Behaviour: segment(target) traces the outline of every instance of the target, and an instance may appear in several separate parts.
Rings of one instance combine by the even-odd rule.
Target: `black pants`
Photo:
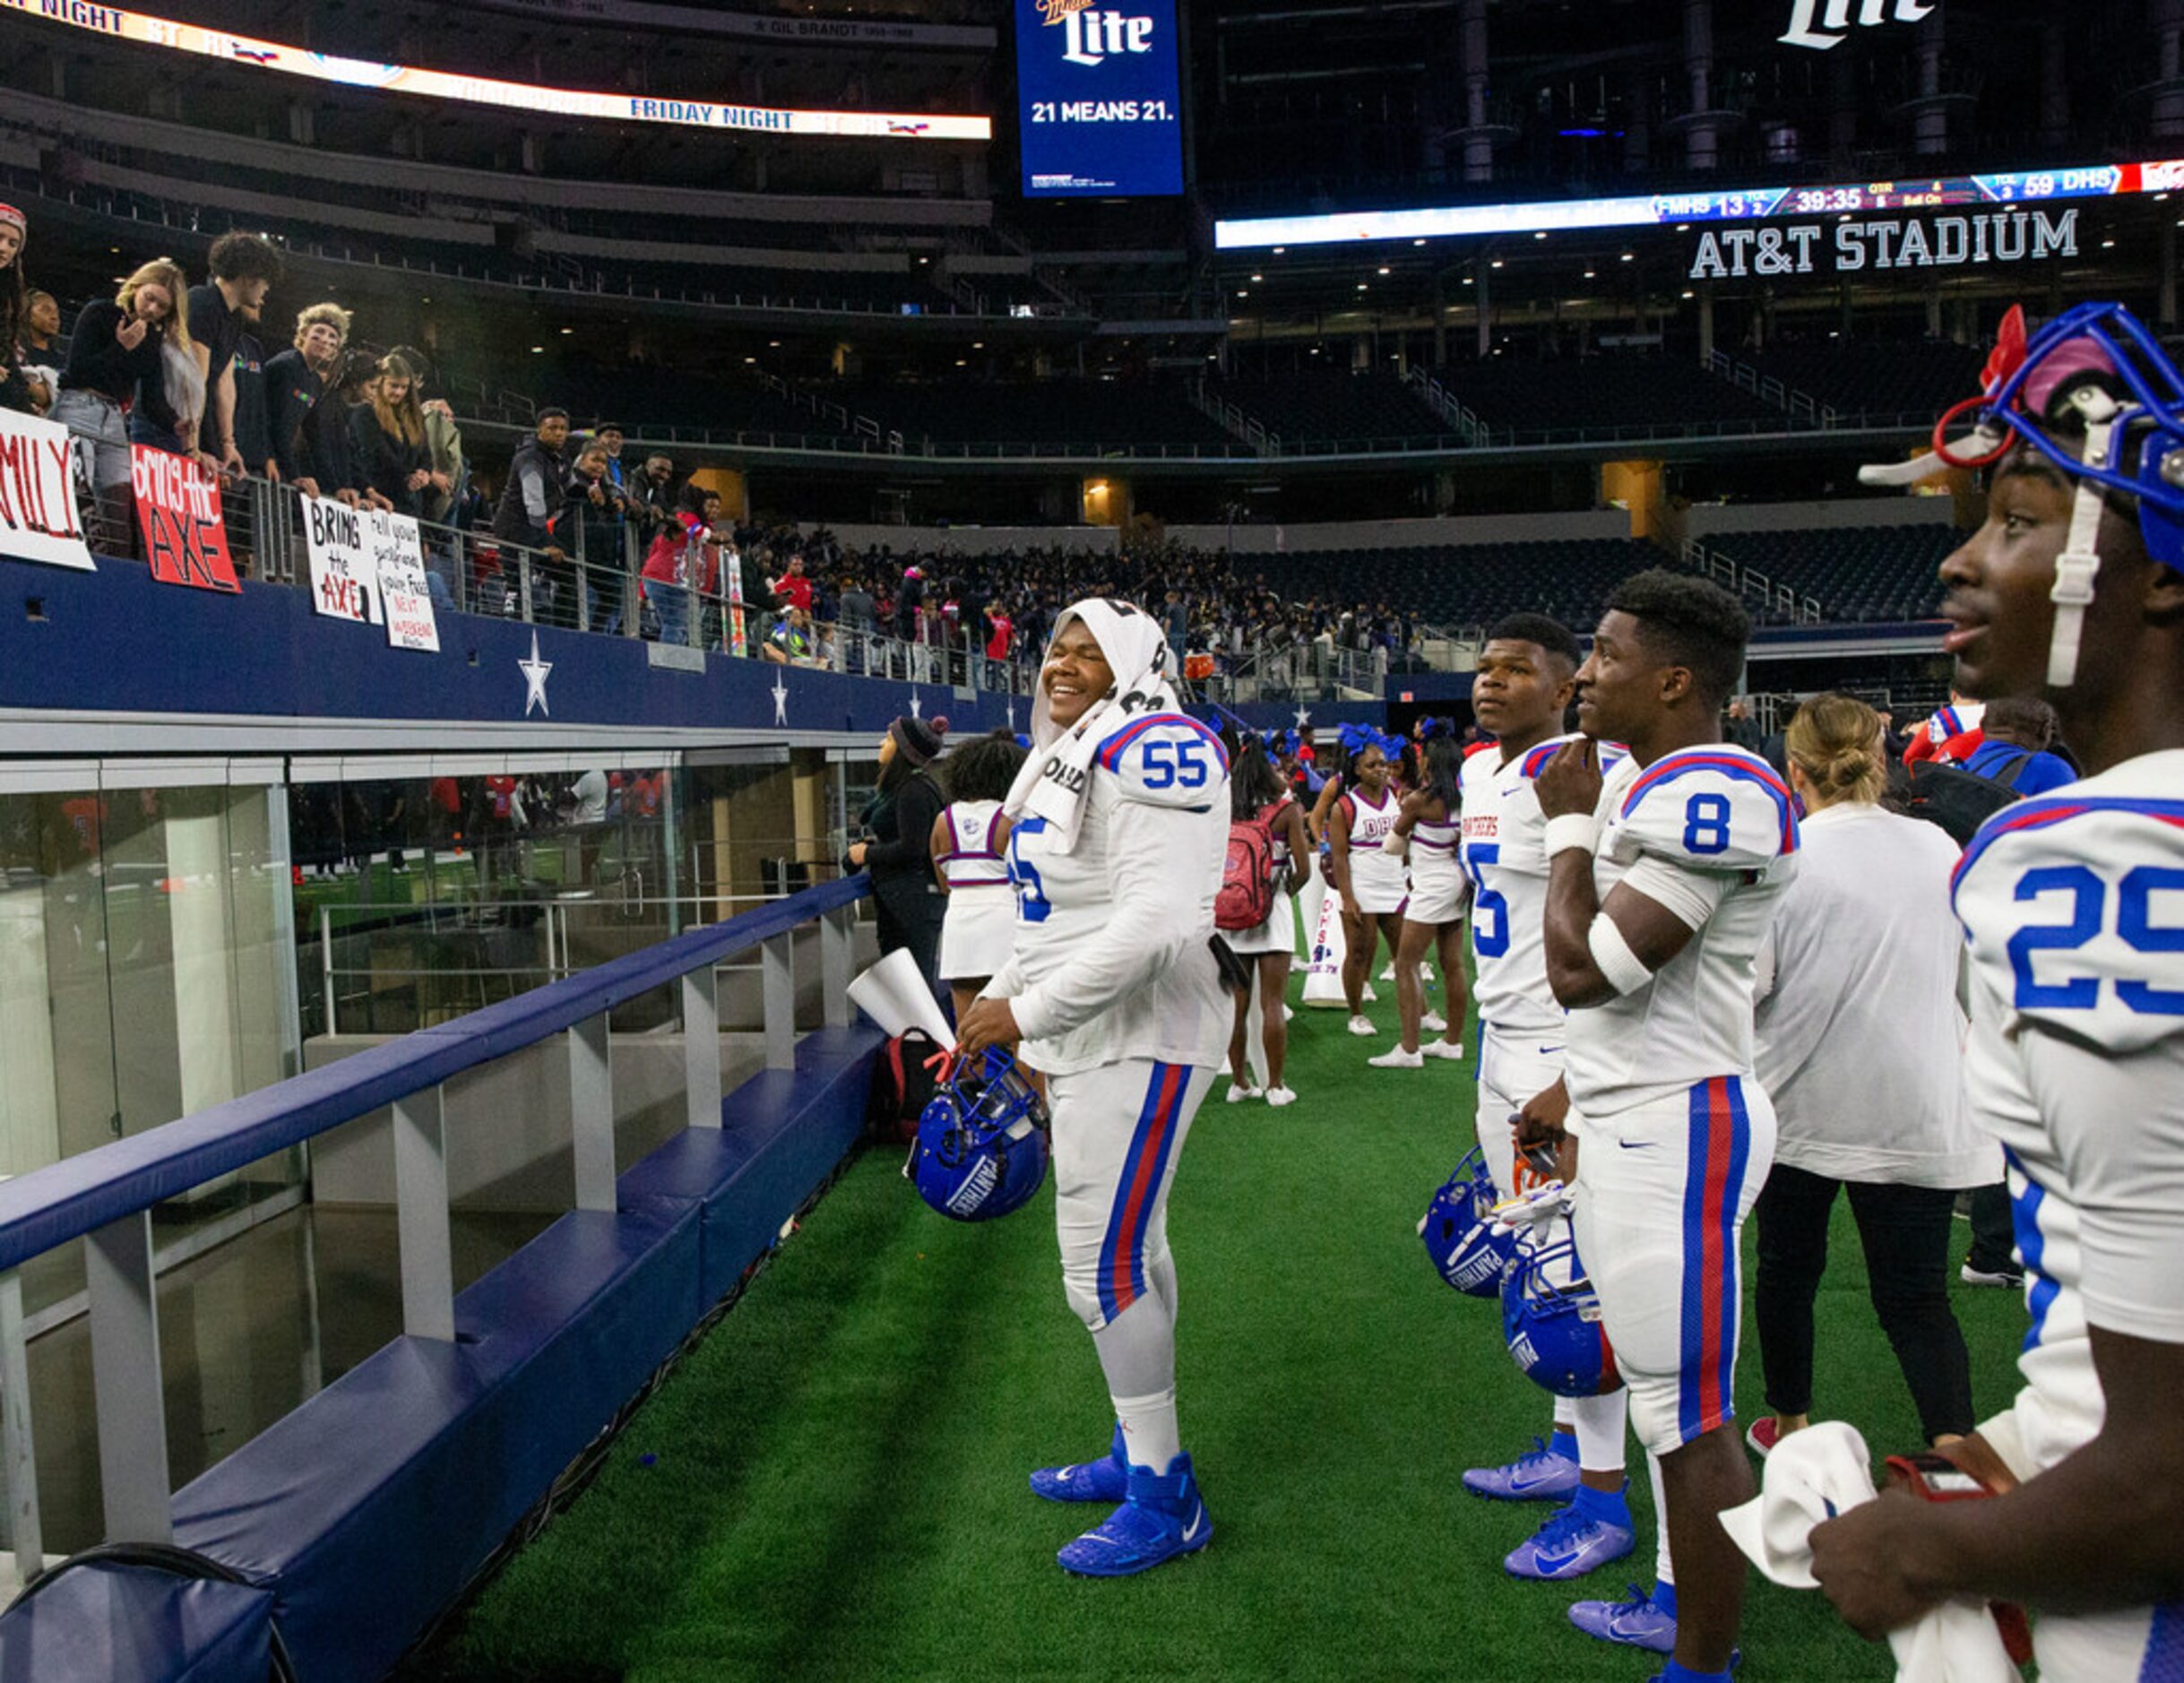
[[[1777,1162],[1756,1204],[1758,1260],[1755,1308],[1768,1406],[1779,1414],[1808,1414],[1812,1404],[1815,1297],[1826,1266],[1830,1213],[1839,1187],[1847,1186],[1868,1267],[1872,1301],[1907,1382],[1927,1437],[1970,1432],[1974,1425],[1966,1347],[1949,1300],[1947,1262],[1955,1195],[1954,1191],[1876,1182],[1841,1182]]]
[[[2016,1258],[2011,1204],[2006,1182],[1974,1189],[1970,1195],[1970,1218],[1974,1235],[1966,1263],[1976,1271],[1990,1273],[2017,1273],[2020,1266]]]
[[[937,947],[945,906],[945,897],[926,893],[920,885],[893,881],[876,885],[875,899],[879,947],[883,956],[901,947],[909,947],[934,997],[946,1007],[952,996],[937,979]]]

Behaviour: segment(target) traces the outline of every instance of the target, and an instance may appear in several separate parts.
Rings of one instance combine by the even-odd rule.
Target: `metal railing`
[[[730,591],[725,576],[711,589],[641,577],[645,535],[634,522],[623,521],[601,554],[592,522],[576,520],[566,548],[541,549],[485,533],[423,520],[418,521],[435,607],[561,629],[625,636],[764,660],[781,617]],[[858,626],[814,625],[799,654],[779,650],[783,663],[803,668],[1023,695],[1029,695],[1036,669],[1026,656],[992,658],[975,626],[947,632],[935,620],[924,640],[896,639]],[[221,520],[238,573],[259,583],[312,588],[301,492],[293,486],[246,475],[224,481]],[[94,551],[125,558],[138,554],[126,505],[86,495],[81,500],[86,537]]]
[[[793,936],[816,919],[819,927],[823,1020],[829,1028],[848,1026],[854,915],[870,884],[862,876],[807,890],[781,902],[671,939],[436,1027],[429,1028],[136,1135],[64,1160],[0,1184],[0,1458],[6,1472],[6,1536],[25,1582],[44,1566],[20,1270],[26,1263],[77,1239],[84,1240],[98,1457],[107,1541],[169,1543],[173,1530],[151,1212],[168,1198],[391,1106],[403,1334],[450,1343],[456,1339],[445,1093],[451,1079],[552,1040],[565,1046],[578,1211],[614,1212],[617,1175],[609,1013],[617,1004],[666,985],[678,987],[684,1032],[684,1115],[688,1129],[723,1126],[718,975],[722,961],[755,949],[759,953],[765,1068],[794,1069],[796,1040]]]
[[[1694,539],[1687,539],[1680,555],[1684,565],[1712,578],[1739,595],[1758,602],[1764,614],[1790,625],[1818,625],[1826,619],[1825,606],[1817,597],[1798,591]]]

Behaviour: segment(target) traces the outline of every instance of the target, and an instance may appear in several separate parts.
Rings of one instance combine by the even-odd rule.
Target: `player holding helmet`
[[[1558,746],[1581,652],[1569,629],[1546,616],[1518,613],[1493,626],[1480,653],[1472,699],[1478,722],[1496,738],[1496,747],[1472,755],[1462,766],[1462,864],[1473,886],[1472,935],[1480,1030],[1476,1116],[1479,1142],[1493,1184],[1503,1195],[1515,1191],[1514,1125],[1521,1112],[1559,1126],[1567,1101],[1561,1084],[1566,1015],[1549,984],[1542,940],[1549,861],[1544,850],[1544,823],[1532,783]],[[1505,1467],[1472,1469],[1463,1477],[1466,1489],[1492,1499],[1565,1502],[1504,1563],[1515,1576],[1573,1579],[1630,1553],[1636,1543],[1625,1492],[1625,1402],[1621,1390],[1579,1399],[1558,1397],[1550,1442]]]
[[[1980,398],[1971,440],[1937,441],[1937,456],[1955,465],[1995,465],[1986,523],[1941,566],[1958,689],[1980,699],[2044,695],[2090,775],[2062,792],[2008,806],[1981,828],[1958,867],[1954,893],[1974,979],[1967,1074],[1975,1115],[2003,1144],[2031,1318],[2016,1405],[1943,1454],[1996,1497],[1929,1505],[1899,1486],[1811,1532],[1815,1576],[1853,1627],[1876,1637],[1955,1596],[2030,1602],[2039,1671],[2047,1683],[2184,1676],[2184,377],[2150,333],[2118,305],[2070,310],[2029,341],[2011,311]]]
[[[1058,1230],[1067,1300],[1092,1330],[1118,1425],[1106,1458],[1033,1473],[1033,1489],[1055,1500],[1119,1503],[1108,1520],[1059,1551],[1066,1569],[1088,1575],[1128,1575],[1205,1545],[1212,1530],[1178,1433],[1174,1385],[1175,1266],[1166,1241],[1166,1203],[1185,1137],[1230,1041],[1232,1012],[1211,942],[1229,835],[1228,756],[1216,734],[1179,711],[1167,670],[1169,646],[1154,619],[1129,604],[1094,599],[1078,602],[1058,617],[1041,669],[1032,722],[1033,750],[1008,796],[1009,862],[1020,909],[1013,956],[960,1022],[958,1038],[966,1055],[1022,1040],[1026,1060],[1049,1076]]]
[[[1569,1130],[1578,1140],[1575,1231],[1642,1444],[1658,1459],[1676,1572],[1676,1630],[1667,1683],[1728,1678],[1744,1593],[1745,1563],[1715,1516],[1751,1495],[1752,1477],[1734,1421],[1733,1377],[1740,1307],[1739,1233],[1772,1160],[1773,1109],[1751,1076],[1754,962],[1781,890],[1793,872],[1798,834],[1790,791],[1760,757],[1720,741],[1720,713],[1739,674],[1749,620],[1732,597],[1705,580],[1656,570],[1625,581],[1611,596],[1576,684],[1582,739],[1561,747],[1534,781],[1550,862],[1545,928],[1546,969],[1556,996],[1570,1011],[1566,1066]],[[1630,757],[1601,776],[1598,740],[1627,743]],[[1526,1134],[1554,1131],[1537,1117]]]

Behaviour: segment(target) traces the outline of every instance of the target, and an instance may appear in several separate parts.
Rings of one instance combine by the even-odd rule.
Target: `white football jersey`
[[[1476,971],[1475,996],[1480,1019],[1499,1032],[1520,1037],[1558,1032],[1566,1016],[1548,980],[1543,936],[1549,864],[1544,850],[1545,824],[1532,785],[1541,770],[1570,737],[1558,737],[1506,761],[1495,747],[1470,755],[1461,766],[1461,861],[1474,887],[1472,928]],[[1600,752],[1604,772],[1610,772],[1625,757],[1621,749],[1603,744]]]
[[[1717,903],[1683,947],[1640,988],[1568,1014],[1566,1076],[1573,1109],[1580,1118],[1605,1117],[1635,1105],[1670,1098],[1711,1078],[1753,1075],[1755,962],[1780,894],[1795,873],[1798,828],[1791,792],[1763,758],[1729,744],[1706,744],[1670,754],[1644,768],[1626,759],[1606,776],[1593,874],[1601,902],[1641,859],[1657,860],[1701,882]]]
[[[1059,854],[1045,819],[1023,817],[1012,828],[1006,852],[1019,918],[1013,958],[984,991],[1011,1000],[1028,1063],[1045,1073],[1071,1074],[1135,1057],[1203,1067],[1224,1061],[1234,1014],[1209,945],[1230,827],[1228,756],[1216,733],[1179,712],[1142,718],[1111,734],[1094,755],[1075,848]]]
[[[2136,1337],[2184,1343],[2184,749],[2141,756],[2050,796],[2009,805],[1980,829],[1955,871],[1955,905],[1966,934],[1974,988],[1967,1079],[1977,1119],[2003,1144],[2032,1325],[2019,1361],[2026,1384],[2013,1411],[2034,1470],[2050,1467],[2098,1433],[2104,1407],[2087,1342],[2087,1322]]]

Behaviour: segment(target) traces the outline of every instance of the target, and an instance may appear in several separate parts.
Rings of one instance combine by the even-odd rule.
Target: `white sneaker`
[[[1423,1031],[1436,1034],[1445,1032],[1447,1026],[1446,1020],[1437,1013],[1428,1011],[1421,1015],[1420,1027]]]
[[[1267,1102],[1272,1106],[1279,1108],[1294,1103],[1299,1097],[1293,1091],[1284,1086],[1267,1089],[1265,1095]]]
[[[1377,980],[1382,981],[1393,983],[1396,980],[1396,977],[1394,964],[1392,962],[1386,966]]]
[[[1420,1049],[1421,1057],[1455,1061],[1462,1061],[1466,1054],[1462,1042],[1452,1042],[1442,1039],[1422,1043]]]
[[[1286,1023],[1295,1017],[1295,1008],[1285,1004],[1283,1007],[1283,1019]]]
[[[1232,1081],[1227,1093],[1227,1103],[1237,1104],[1261,1096],[1261,1090],[1247,1084],[1238,1084]]]
[[[1377,995],[1372,985],[1368,982],[1362,987],[1361,997],[1366,1003],[1372,1003],[1377,1002]]]
[[[1377,1029],[1368,1018],[1362,1014],[1351,1016],[1348,1023],[1348,1031],[1354,1035],[1363,1037],[1371,1037],[1377,1034]]]
[[[1424,1058],[1422,1051],[1406,1051],[1400,1045],[1385,1053],[1367,1060],[1370,1066],[1384,1068],[1400,1068],[1415,1069],[1423,1067]]]

